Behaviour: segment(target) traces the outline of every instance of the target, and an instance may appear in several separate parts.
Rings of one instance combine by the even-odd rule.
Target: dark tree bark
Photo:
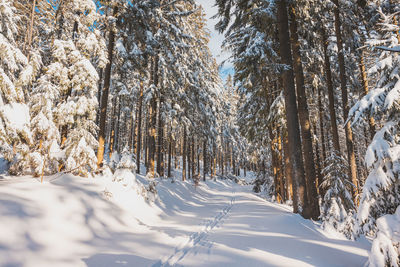
[[[136,155],[136,161],[137,169],[136,171],[139,175],[140,173],[140,165],[141,149],[142,129],[142,115],[143,95],[143,81],[141,81],[140,84],[139,94],[137,108],[137,113],[138,113],[136,126],[137,130],[137,134]]]
[[[116,95],[113,99],[113,105],[112,118],[110,132],[109,152],[109,154],[110,158],[113,152],[115,140],[115,131],[117,107],[117,99]]]
[[[310,209],[307,205],[307,195],[302,154],[298,117],[294,79],[292,57],[290,45],[288,22],[287,5],[285,0],[280,0],[277,4],[277,14],[279,34],[279,49],[282,63],[290,67],[283,70],[282,73],[284,93],[287,124],[290,154],[289,154],[292,165],[294,194],[294,212],[299,213],[306,218],[311,218],[311,214]]]
[[[144,149],[145,157],[144,155],[145,162],[146,174],[149,167],[149,144],[149,129],[148,125],[149,123],[149,115],[147,111],[145,123],[144,140]]]
[[[169,136],[168,141],[169,139],[168,146],[168,171],[167,176],[170,177],[171,177],[171,167],[172,163],[171,165],[172,155],[172,141],[173,143],[172,136],[172,128],[169,133]]]
[[[329,110],[330,119],[331,127],[331,131],[333,140],[333,144],[334,150],[340,153],[340,148],[338,131],[335,107],[334,92],[332,76],[331,67],[328,52],[328,41],[325,30],[324,26],[321,26],[321,32],[323,45],[324,57],[324,65],[326,77],[326,81],[328,90]]]
[[[322,91],[322,87],[319,87],[318,90],[318,114],[319,118],[320,134],[322,153],[322,168],[326,167],[325,166],[326,154],[326,146],[324,130],[324,108],[322,104],[322,97],[323,93]]]
[[[345,64],[343,46],[340,17],[339,4],[338,0],[332,0],[336,6],[334,10],[335,18],[335,29],[337,42],[338,52],[338,58],[340,77],[341,91],[343,110],[343,116],[345,122],[348,116],[349,110],[348,97],[346,76],[345,69]],[[349,122],[347,122],[345,126],[346,140],[347,151],[348,157],[349,170],[349,174],[351,181],[354,185],[352,188],[353,201],[356,202],[356,197],[358,194],[358,188],[357,169],[354,149],[353,136],[352,130]]]
[[[206,174],[208,173],[208,169],[207,152],[207,140],[205,137],[203,145],[203,180],[206,181]]]
[[[149,121],[150,119],[149,128],[149,144],[148,142],[149,150],[149,167],[146,173],[150,173],[151,177],[155,177],[155,165],[156,145],[156,141],[157,107],[157,99],[155,95],[153,95],[150,101],[149,114]],[[158,56],[154,57],[153,83],[157,88],[159,78],[158,73]]]
[[[183,141],[182,158],[182,167],[183,165],[182,172],[182,180],[185,181],[186,179],[186,153],[187,149],[186,132],[186,127],[184,127],[183,137]]]
[[[368,94],[369,91],[368,82],[365,64],[364,61],[364,52],[365,51],[361,50],[360,61],[359,67],[360,67],[361,78],[361,82],[363,86],[364,93],[365,95]],[[371,141],[374,136],[376,131],[375,122],[374,118],[371,116],[369,116],[369,123],[370,137]]]
[[[307,187],[308,204],[310,207],[312,212],[311,217],[316,220],[320,216],[317,190],[316,186],[317,178],[315,170],[315,165],[313,149],[313,143],[311,131],[311,125],[309,117],[309,113],[306,93],[305,89],[304,74],[303,68],[301,60],[300,47],[297,31],[297,24],[295,11],[293,6],[288,7],[291,20],[290,27],[291,39],[293,55],[293,62],[296,84],[298,109],[302,140],[306,183]]]
[[[192,134],[191,143],[191,178],[193,179],[196,173],[195,155],[195,146],[194,137]]]
[[[163,101],[161,96],[159,100],[158,111],[158,122],[157,149],[157,172],[162,178],[164,175],[164,170],[163,151],[163,138],[164,133],[163,128],[164,130],[164,125],[162,115],[162,103]]]
[[[284,156],[284,169],[286,180],[286,194],[288,199],[293,200],[293,192],[292,173],[292,166],[290,161],[289,152],[289,145],[288,140],[287,133],[285,133],[283,144]]]

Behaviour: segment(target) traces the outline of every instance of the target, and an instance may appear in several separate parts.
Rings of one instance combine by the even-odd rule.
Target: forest
[[[171,180],[193,181],[197,185],[210,180],[254,175],[251,185],[252,190],[272,202],[291,206],[294,213],[308,220],[319,221],[322,229],[332,229],[350,240],[366,237],[371,239],[370,266],[400,266],[400,3],[396,0],[210,0],[216,11],[212,18],[218,20],[212,32],[206,27],[209,16],[196,0],[0,0],[0,153],[6,175],[13,179],[19,176],[30,176],[42,181],[54,175],[69,174],[90,179],[125,168],[144,176],[148,181]],[[222,50],[230,52],[228,62],[219,64],[209,48],[211,34],[215,30],[224,37]],[[233,74],[221,75],[221,68],[230,62]]]

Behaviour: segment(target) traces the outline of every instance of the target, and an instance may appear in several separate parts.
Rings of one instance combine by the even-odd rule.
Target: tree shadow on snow
[[[102,253],[100,254],[96,254],[88,258],[82,259],[88,267],[111,267],[132,266],[150,266],[155,261],[146,258],[134,255],[122,254],[108,254]]]

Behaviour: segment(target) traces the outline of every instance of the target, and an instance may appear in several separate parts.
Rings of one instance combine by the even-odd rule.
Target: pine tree
[[[346,236],[351,237],[352,231],[351,224],[350,228],[346,227],[347,218],[352,216],[355,206],[352,199],[351,193],[351,189],[354,185],[350,183],[347,174],[348,166],[345,159],[336,152],[332,152],[330,156],[326,160],[325,167],[322,172],[324,177],[320,187],[324,190],[325,194],[322,201],[321,209],[322,227],[327,228],[331,227],[346,234]]]
[[[32,142],[32,134],[30,130],[30,123],[29,108],[26,102],[27,92],[23,86],[31,79],[31,75],[25,71],[29,65],[27,59],[18,46],[16,39],[21,30],[21,25],[19,24],[20,18],[17,13],[11,2],[7,0],[0,0],[0,15],[1,19],[0,26],[0,102],[0,141],[4,156],[11,164],[9,172],[13,174],[20,174],[30,167],[26,165],[29,151],[29,146]]]

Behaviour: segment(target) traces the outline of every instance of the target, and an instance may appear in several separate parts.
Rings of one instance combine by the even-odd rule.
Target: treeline
[[[14,175],[29,174],[40,176],[66,171],[81,176],[88,176],[112,166],[122,152],[131,154],[136,160],[138,173],[144,163],[148,177],[173,177],[175,168],[183,168],[183,180],[195,176],[239,171],[245,167],[245,140],[239,136],[236,124],[235,97],[231,88],[229,94],[220,77],[218,66],[208,47],[208,33],[205,27],[204,10],[193,1],[153,0],[137,1],[112,0],[108,1],[78,0],[0,0],[1,27],[0,32],[0,89],[0,130],[1,152],[9,162],[9,173]]]
[[[398,242],[391,236],[396,226],[387,223],[389,219],[385,215],[394,213],[400,204],[399,169],[399,127],[400,54],[396,52],[400,46],[399,23],[399,1],[381,0],[360,1],[346,0],[318,1],[293,1],[281,0],[271,1],[217,0],[219,22],[215,28],[226,35],[225,47],[231,50],[235,71],[234,80],[245,102],[240,105],[238,122],[242,135],[246,136],[264,174],[257,182],[257,187],[264,183],[267,191],[273,188],[272,193],[279,202],[292,201],[295,212],[306,218],[322,219],[324,227],[332,227],[352,238],[364,233],[376,237],[370,259],[376,266],[399,266]]]

